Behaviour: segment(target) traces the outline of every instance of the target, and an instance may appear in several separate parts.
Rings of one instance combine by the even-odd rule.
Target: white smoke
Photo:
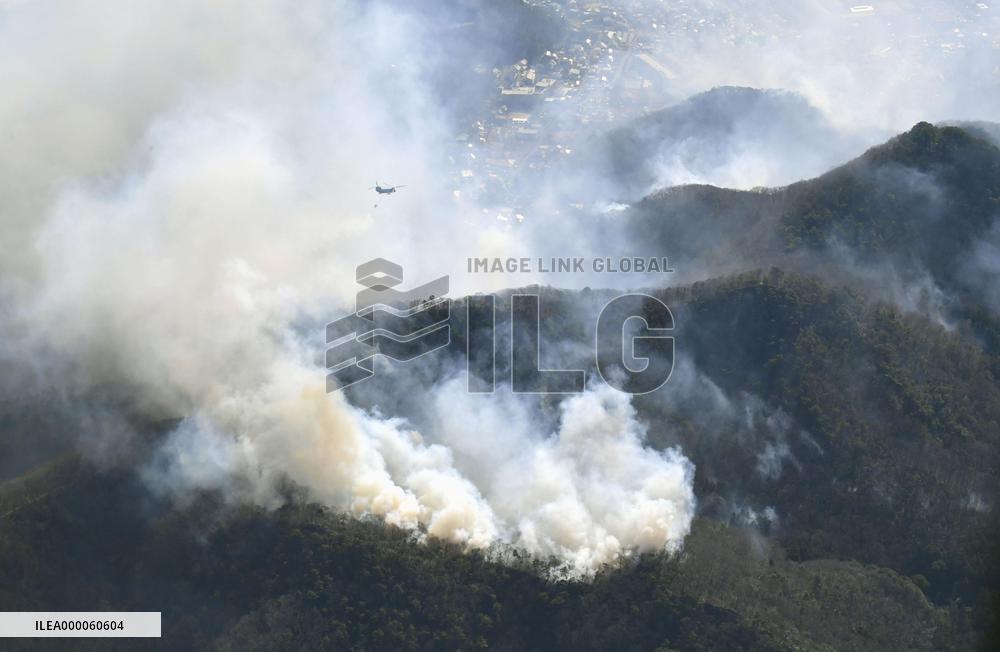
[[[206,88],[160,88],[156,99],[90,92],[58,99],[44,117],[65,148],[84,152],[29,183],[30,201],[9,204],[8,270],[18,269],[17,282],[5,287],[14,308],[4,326],[17,334],[23,355],[52,359],[52,382],[97,401],[109,398],[148,418],[184,417],[159,445],[142,474],[153,489],[178,498],[200,489],[221,490],[229,499],[276,507],[286,478],[307,489],[311,498],[352,514],[376,516],[403,528],[479,548],[512,542],[540,555],[556,555],[571,574],[587,574],[628,551],[674,549],[684,540],[693,512],[690,466],[677,452],[664,456],[645,448],[626,398],[594,394],[566,402],[564,427],[557,433],[521,433],[518,457],[502,460],[504,482],[523,476],[525,483],[499,494],[493,477],[466,473],[455,463],[451,446],[414,432],[400,420],[369,415],[325,391],[321,323],[350,310],[356,263],[378,256],[390,257],[419,279],[451,272],[426,252],[460,243],[481,254],[508,237],[483,228],[455,229],[460,209],[432,171],[441,168],[442,121],[428,112],[415,59],[404,56],[406,25],[388,11],[330,16],[316,7],[301,14],[270,7],[248,11],[243,28],[274,56],[245,53],[240,39],[200,43],[197,47],[218,66]],[[149,49],[155,75],[189,47],[179,18],[166,22],[148,43],[128,42],[123,48]],[[407,192],[386,203],[368,189],[382,169],[407,182]],[[483,434],[474,410],[456,411],[448,437],[470,440]],[[12,18],[33,26],[72,17],[47,15],[45,6],[24,6]],[[323,30],[299,24],[308,18],[343,39],[287,39],[289,31],[305,37]],[[122,441],[118,432],[113,446],[88,441],[86,450],[106,461]],[[180,5],[174,10],[196,24],[205,17],[199,5]],[[77,29],[108,18],[106,8],[95,5]],[[90,131],[78,121],[91,111],[108,130]],[[34,137],[44,140],[45,124],[29,120]],[[484,449],[481,465],[493,464],[492,452]],[[500,437],[507,425],[497,421],[492,437]],[[382,39],[365,43],[377,24]],[[44,90],[59,85],[50,70]],[[364,28],[352,36],[351,21]]]
[[[435,390],[435,421],[441,425],[437,435],[456,452],[456,465],[477,481],[512,541],[537,555],[567,560],[573,569],[590,572],[632,550],[677,550],[688,532],[694,512],[693,465],[676,449],[657,451],[645,446],[645,427],[637,421],[629,397],[602,384],[561,402],[558,431],[552,436],[537,430],[538,419],[523,402],[508,393],[488,396],[467,394],[463,379],[453,379]],[[470,436],[469,423],[477,423],[474,435]]]
[[[556,433],[538,432],[525,404],[509,396],[487,397],[468,394],[462,379],[453,379],[435,390],[436,442],[427,440],[400,420],[375,418],[347,405],[339,395],[327,396],[322,385],[308,385],[315,372],[300,370],[301,378],[287,377],[251,396],[227,396],[181,424],[161,447],[145,477],[156,490],[173,494],[199,489],[224,489],[231,498],[252,500],[265,505],[281,504],[276,490],[282,477],[292,478],[325,504],[358,515],[375,515],[392,524],[477,548],[509,543],[543,558],[556,557],[559,572],[574,576],[589,576],[606,564],[636,552],[680,549],[694,516],[693,466],[678,450],[656,451],[644,445],[645,429],[637,420],[628,396],[602,385],[562,402],[560,424]]]
[[[440,390],[436,430],[416,434],[401,420],[367,414],[324,391],[319,322],[343,314],[352,301],[355,265],[373,257],[391,258],[417,279],[449,274],[458,282],[463,255],[511,254],[513,234],[466,221],[480,208],[462,205],[441,173],[454,137],[435,97],[423,84],[430,61],[420,24],[397,7],[309,2],[102,2],[5,3],[0,25],[0,255],[3,355],[46,375],[50,385],[96,402],[110,400],[146,417],[184,417],[143,472],[152,487],[177,496],[196,489],[220,489],[233,499],[277,505],[281,480],[288,477],[331,506],[479,548],[506,541],[562,560],[569,572],[585,574],[631,550],[676,550],[690,526],[694,506],[691,466],[679,452],[650,450],[627,398],[603,387],[563,402],[558,430],[540,433],[515,399],[469,397],[446,383]],[[392,202],[378,199],[368,188],[377,180],[408,185]],[[489,287],[453,285],[454,293],[525,283],[492,274]],[[88,442],[95,455],[112,456],[117,446]]]

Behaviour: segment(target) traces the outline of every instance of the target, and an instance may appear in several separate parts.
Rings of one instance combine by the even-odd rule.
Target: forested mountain
[[[693,185],[659,191],[625,211],[624,227],[644,250],[687,263],[687,283],[647,290],[672,308],[676,326],[675,377],[660,391],[632,400],[649,445],[661,450],[677,445],[694,463],[698,516],[681,552],[632,556],[588,579],[559,579],[548,572],[556,560],[534,559],[508,544],[477,552],[376,521],[343,516],[317,504],[289,478],[282,507],[271,510],[228,501],[220,492],[198,491],[177,502],[149,491],[139,471],[149,450],[139,445],[111,468],[99,467],[70,453],[0,485],[0,610],[155,610],[164,612],[164,639],[119,648],[296,649],[959,650],[990,643],[1000,582],[996,506],[1000,457],[997,315],[990,284],[997,271],[976,262],[1000,212],[1000,150],[971,130],[922,124],[823,176],[775,189],[748,192]],[[418,427],[430,379],[464,366],[467,338],[464,303],[458,299],[451,310],[452,340],[447,352],[418,366],[401,366],[348,393],[357,406],[383,414],[408,413]],[[592,371],[593,320],[581,305],[600,306],[612,293],[532,288],[540,294],[542,342],[558,342],[558,364]],[[21,434],[35,422],[8,404],[0,428]],[[150,449],[171,424],[142,425]],[[497,302],[498,332],[506,332],[509,291]],[[72,649],[117,649],[113,642],[93,641]],[[407,393],[382,391],[409,379]],[[912,285],[925,294],[923,303],[904,291]],[[554,410],[555,400],[545,397],[539,410]]]
[[[696,182],[724,185],[779,185],[824,172],[832,165],[858,153],[861,147],[854,137],[836,130],[819,110],[799,95],[782,91],[735,87],[719,87],[697,95],[673,106],[656,111],[629,122],[596,139],[588,151],[589,162],[628,196],[660,186]],[[768,161],[783,161],[781,166],[770,166]]]
[[[492,550],[487,556],[435,541],[416,543],[412,534],[374,521],[361,521],[294,500],[275,512],[222,504],[207,494],[180,508],[135,499],[143,489],[127,472],[99,473],[68,457],[0,487],[5,528],[0,533],[0,568],[10,580],[0,587],[0,608],[7,610],[48,609],[163,610],[164,640],[141,642],[90,641],[61,645],[67,649],[155,649],[286,650],[321,647],[337,649],[599,649],[772,650],[961,649],[969,634],[967,610],[932,606],[913,581],[888,570],[849,561],[797,562],[747,530],[699,520],[682,557],[646,556],[605,571],[591,582],[545,581],[546,561],[527,558],[514,549]],[[41,649],[40,641],[16,643],[6,649]],[[840,605],[834,614],[826,609],[831,602]]]
[[[651,251],[671,250],[676,258],[688,261],[688,277],[702,278],[722,271],[736,273],[750,268],[778,266],[784,269],[817,275],[834,284],[846,284],[869,295],[924,314],[948,326],[969,329],[992,351],[997,350],[997,271],[990,261],[999,239],[995,221],[1000,212],[1000,151],[981,131],[919,123],[909,131],[820,176],[781,188],[737,191],[705,186],[684,186],[658,191],[636,204],[628,222],[635,245]]]

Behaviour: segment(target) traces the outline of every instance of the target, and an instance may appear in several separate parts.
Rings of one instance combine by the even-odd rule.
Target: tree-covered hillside
[[[268,512],[207,490],[174,500],[152,494],[140,477],[150,452],[169,425],[136,424],[143,436],[101,468],[72,453],[0,484],[0,610],[152,610],[164,612],[164,639],[143,644],[166,649],[835,650],[958,650],[989,646],[996,624],[1000,570],[996,506],[1000,491],[1000,323],[989,268],[978,267],[1000,209],[1000,150],[971,131],[923,124],[819,178],[778,189],[744,192],[693,185],[662,191],[637,204],[613,228],[625,227],[646,252],[671,256],[682,279],[707,279],[648,290],[673,310],[676,341],[674,375],[662,390],[631,399],[648,445],[661,450],[677,446],[693,464],[698,515],[680,553],[634,556],[588,580],[555,579],[553,560],[532,559],[512,546],[471,552],[414,532],[338,514],[318,505],[290,479],[283,488],[284,506]],[[403,415],[433,443],[435,434],[425,412],[440,381],[465,371],[468,338],[464,299],[452,303],[450,347],[415,364],[391,365],[346,393],[354,405],[381,415]],[[593,378],[594,318],[611,291],[531,288],[540,295],[541,368],[585,368]],[[2,404],[0,442],[20,440],[33,428],[73,428],[38,408]],[[498,351],[509,351],[510,292],[497,301]],[[538,429],[550,428],[558,412],[559,397],[537,396]],[[133,649],[136,645],[91,641],[88,649]],[[496,377],[510,378],[509,361],[499,357]],[[79,432],[45,440],[89,442]]]
[[[208,493],[175,510],[142,497],[142,489],[127,472],[97,472],[69,457],[0,487],[4,510],[0,542],[0,610],[162,609],[165,637],[159,641],[116,641],[63,642],[66,649],[214,649],[219,650],[380,649],[627,650],[959,649],[965,630],[964,613],[932,606],[913,582],[888,570],[842,562],[791,562],[776,544],[742,529],[699,521],[682,557],[645,556],[604,571],[593,582],[545,581],[546,561],[528,559],[515,550],[492,550],[486,556],[433,540],[416,544],[413,534],[375,522],[356,520],[298,500],[289,489],[290,504],[274,512],[224,504]],[[6,649],[41,649],[42,643],[34,640]]]

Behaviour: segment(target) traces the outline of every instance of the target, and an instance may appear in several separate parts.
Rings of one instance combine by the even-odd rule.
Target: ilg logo
[[[326,325],[327,392],[334,392],[374,376],[374,355],[383,355],[392,360],[406,362],[448,346],[451,340],[449,288],[447,275],[407,291],[394,289],[404,280],[402,267],[381,257],[356,267],[356,280],[364,287],[357,296],[355,313]],[[646,394],[664,386],[672,373],[674,357],[673,317],[668,307],[654,296],[629,292],[609,300],[600,311],[595,328],[595,360],[597,372],[606,383],[625,393]],[[510,296],[510,380],[513,393],[562,394],[584,392],[586,371],[582,369],[540,369],[539,295],[518,293]],[[492,295],[479,295],[466,298],[469,392],[490,393],[496,389],[496,298]]]

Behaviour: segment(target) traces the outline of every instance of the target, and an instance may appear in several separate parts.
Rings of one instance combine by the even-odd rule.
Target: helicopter
[[[395,192],[399,189],[405,187],[405,185],[391,186],[381,187],[377,181],[374,187],[368,188],[375,190],[379,194],[391,194]]]

